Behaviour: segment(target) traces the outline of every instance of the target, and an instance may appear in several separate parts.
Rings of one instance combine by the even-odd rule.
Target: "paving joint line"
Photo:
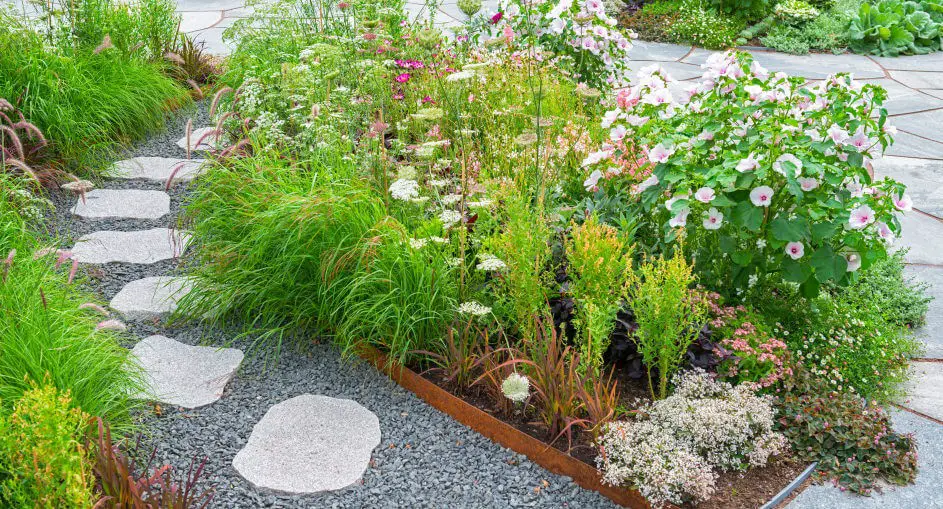
[[[940,425],[943,425],[943,420],[941,420],[923,413],[909,408],[897,403],[891,403],[891,405],[897,407],[897,408],[910,413],[914,415],[933,422]]]

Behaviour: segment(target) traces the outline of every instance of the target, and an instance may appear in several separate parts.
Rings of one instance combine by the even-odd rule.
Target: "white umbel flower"
[[[458,311],[463,314],[467,314],[477,316],[483,316],[489,314],[492,310],[492,308],[475,301],[470,301],[459,304]]]
[[[502,383],[502,393],[509,399],[517,403],[523,403],[530,395],[530,383],[527,377],[516,372],[514,372],[507,377]]]
[[[476,267],[478,270],[485,271],[496,271],[501,270],[507,267],[504,261],[501,260],[495,256],[490,254],[480,254],[479,257],[481,261]]]
[[[391,184],[389,190],[392,198],[403,201],[409,201],[419,197],[419,186],[417,181],[409,179],[398,179]]]

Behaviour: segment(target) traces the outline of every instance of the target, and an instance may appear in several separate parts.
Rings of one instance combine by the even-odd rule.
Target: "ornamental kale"
[[[883,56],[895,56],[909,54],[922,54],[940,50],[943,43],[943,30],[940,25],[943,21],[943,6],[939,3],[926,0],[920,2],[893,0],[883,0],[873,4],[867,3],[862,4],[857,15],[853,18],[849,27],[850,48],[855,52]]]
[[[584,160],[584,166],[595,169],[585,184],[598,200],[621,194],[647,218],[649,233],[663,249],[684,239],[684,249],[693,257],[702,283],[733,296],[761,280],[788,281],[801,285],[804,295],[817,295],[821,284],[830,281],[840,284],[854,277],[857,270],[885,257],[888,245],[901,233],[897,213],[912,208],[902,184],[888,178],[875,182],[869,173],[871,155],[882,152],[891,142],[894,129],[886,124],[886,110],[880,107],[887,93],[878,86],[856,84],[849,75],[840,74],[813,85],[781,73],[771,75],[748,54],[732,52],[710,56],[702,82],[688,87],[680,100],[675,98],[668,85],[673,80],[656,65],[640,71],[638,84],[617,94],[617,108],[605,114],[602,127],[610,128],[610,142]],[[625,176],[626,165],[633,166],[633,175],[648,175],[642,183]],[[640,160],[646,170],[636,170]]]

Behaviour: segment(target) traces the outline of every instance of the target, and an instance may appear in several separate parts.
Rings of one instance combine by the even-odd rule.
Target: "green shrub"
[[[800,25],[818,18],[820,14],[819,10],[804,0],[785,0],[777,4],[774,11],[777,17],[787,24],[792,25]]]
[[[918,283],[904,277],[904,251],[898,251],[887,258],[876,263],[868,270],[863,272],[857,281],[845,288],[838,288],[834,290],[849,306],[861,305],[867,307],[876,314],[882,316],[887,323],[901,327],[913,328],[923,324],[932,298],[927,295],[928,284]]]
[[[742,19],[726,14],[715,12],[696,0],[691,0],[681,3],[678,17],[675,21],[666,31],[674,42],[688,43],[710,49],[722,49],[734,46],[739,32],[745,27],[745,23]]]
[[[845,49],[848,43],[847,28],[849,17],[843,13],[830,11],[822,14],[817,18],[804,24],[796,26],[784,24],[778,24],[769,29],[765,36],[760,38],[761,43],[769,48],[788,53],[799,54],[807,54],[810,50],[839,52]]]
[[[690,288],[695,280],[692,270],[679,250],[673,257],[666,259],[662,257],[643,263],[630,280],[629,302],[638,325],[635,335],[635,341],[647,370],[652,395],[656,398],[655,387],[652,376],[652,370],[657,369],[659,378],[657,398],[664,399],[668,393],[668,383],[682,362],[689,345],[696,339],[700,331],[699,325],[707,316],[706,301]]]
[[[752,19],[761,19],[769,14],[772,4],[769,0],[711,0],[710,4],[715,7],[720,11],[728,14],[742,17],[746,16]]]
[[[41,387],[33,383],[15,404],[13,412],[8,416],[0,414],[0,500],[4,507],[69,508],[86,508],[92,506],[95,481],[85,439],[88,430],[89,416],[74,406],[68,392],[59,392],[53,385],[45,384]]]
[[[818,461],[819,477],[833,480],[857,493],[868,494],[881,479],[899,485],[905,485],[914,481],[917,473],[917,449],[913,436],[895,432],[887,412],[879,405],[856,396],[824,387],[813,385],[810,390],[786,394],[777,404],[777,430],[787,437],[797,457],[807,462]]]

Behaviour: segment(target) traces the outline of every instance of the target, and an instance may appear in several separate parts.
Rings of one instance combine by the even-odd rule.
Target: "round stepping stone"
[[[139,397],[190,409],[210,404],[220,399],[226,386],[238,369],[244,357],[243,351],[232,348],[220,348],[200,346],[191,346],[161,335],[154,335],[146,338],[135,345],[131,352],[144,371],[148,390]]]
[[[190,151],[201,150],[205,151],[210,150],[222,148],[222,143],[218,142],[215,134],[208,136],[197,146],[197,142],[207,134],[215,129],[212,127],[204,127],[193,130],[189,139]],[[187,149],[188,144],[188,140],[186,136],[177,141],[177,146],[185,150]]]
[[[174,182],[189,182],[201,173],[201,167],[204,162],[203,159],[187,160],[183,159],[156,157],[138,157],[116,162],[112,171],[114,178],[127,179],[143,179],[152,181],[167,182],[176,167],[181,166],[174,175]]]
[[[254,486],[289,493],[312,493],[339,489],[352,485],[362,478],[375,447],[379,445],[381,435],[377,416],[354,401],[317,395],[304,394],[272,406],[254,427],[245,447],[239,451],[233,460],[233,465],[237,472]]]
[[[176,309],[178,301],[192,289],[192,285],[184,277],[148,277],[128,283],[114,296],[109,305],[113,309],[129,320],[144,320],[163,317],[170,314]]]
[[[76,204],[72,209],[73,214],[80,217],[96,219],[105,218],[157,219],[169,213],[170,209],[170,198],[168,194],[162,191],[144,190],[98,189],[86,193],[84,198],[79,198]]]
[[[126,232],[118,231],[100,231],[81,236],[72,251],[75,260],[81,263],[100,264],[115,262],[149,264],[181,256],[185,250],[191,235],[176,230],[164,228],[153,229]]]

